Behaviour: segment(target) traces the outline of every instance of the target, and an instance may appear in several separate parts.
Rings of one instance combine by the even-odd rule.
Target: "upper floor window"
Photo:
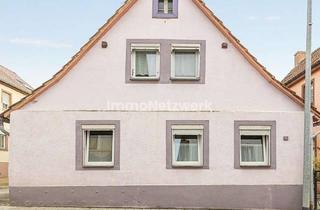
[[[312,80],[311,83],[311,94],[310,98],[311,96],[311,101],[312,105],[316,105],[314,104],[315,98],[315,94],[314,90],[315,92],[314,84],[314,80]],[[303,99],[305,99],[305,84],[303,84],[301,90],[302,94],[301,94]]]
[[[131,47],[131,66],[132,72],[131,72],[133,80],[134,79],[158,79],[159,77],[160,65],[160,44],[132,44]]]
[[[171,64],[171,78],[174,79],[199,79],[200,73],[200,45],[196,44],[191,44],[189,45],[172,45]]]
[[[178,0],[153,0],[153,17],[156,18],[177,18],[178,16]]]
[[[159,0],[158,5],[159,5],[158,8],[158,13],[171,14],[173,13],[173,0]]]
[[[3,91],[2,92],[1,96],[2,110],[4,110],[8,109],[11,104],[11,94],[7,92]]]
[[[0,134],[0,150],[4,150],[6,147],[6,139],[5,135]]]

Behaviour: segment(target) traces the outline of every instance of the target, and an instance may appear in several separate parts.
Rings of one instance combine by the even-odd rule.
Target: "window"
[[[153,18],[177,18],[178,16],[178,0],[153,0]]]
[[[240,145],[241,143],[240,156],[241,166],[268,166],[270,162],[270,144],[271,126],[240,126],[240,136],[241,140]]]
[[[75,141],[76,149],[75,166],[76,170],[120,170],[120,120],[78,120],[75,122],[76,126],[76,130]]]
[[[257,168],[276,169],[276,121],[234,121],[234,169],[252,169]]]
[[[311,104],[314,105],[314,96],[315,98],[314,89],[315,91],[314,84],[314,78],[311,82]],[[305,84],[303,84],[302,87],[302,98],[305,99]]]
[[[154,44],[147,44],[143,45],[139,44],[132,44],[131,47],[131,60],[132,78],[135,79],[159,79],[160,63],[160,44],[152,45]]]
[[[11,94],[4,91],[2,91],[1,102],[2,100],[2,110],[4,110],[8,109],[11,104]]]
[[[84,166],[114,166],[114,135],[115,125],[82,125],[83,133],[84,153]]]
[[[202,125],[173,125],[172,128],[172,166],[203,166],[203,129],[204,129]]]
[[[159,0],[158,5],[158,13],[171,14],[173,13],[173,0]]]
[[[126,46],[125,77],[125,83],[136,84],[201,84],[205,84],[206,78],[206,40],[181,40],[159,39],[126,39]]]
[[[6,143],[5,138],[6,140],[5,135],[1,135],[0,133],[0,149],[4,150],[5,148],[6,150]]]
[[[189,44],[191,45],[172,45],[171,62],[171,78],[174,79],[199,79],[200,77],[200,45],[196,44],[196,45]]]

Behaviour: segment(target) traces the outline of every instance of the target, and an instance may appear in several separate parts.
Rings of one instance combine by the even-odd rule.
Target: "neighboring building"
[[[19,101],[23,98],[28,95],[32,92],[32,87],[23,80],[15,73],[4,67],[0,65],[0,81],[1,99],[1,103],[0,108],[1,112],[6,110],[13,104]],[[8,176],[8,145],[10,128],[9,124],[5,122],[1,122],[0,129],[0,178]]]
[[[305,67],[306,63],[305,56],[305,51],[298,51],[294,56],[294,67],[282,81],[283,84],[296,93],[300,97],[304,98],[305,92]],[[318,110],[320,110],[320,48],[312,52],[312,63],[311,86],[311,95],[312,105]],[[313,132],[315,136],[316,134],[315,140],[315,144],[314,146],[316,149],[315,155],[318,156],[320,155],[320,122],[315,120]]]
[[[262,66],[205,5],[201,0],[128,0],[109,20],[55,76],[7,111],[1,115],[11,121],[10,186],[10,201],[12,205],[26,206],[139,207],[164,208],[168,207],[191,208],[225,208],[302,209],[303,160],[303,99],[295,95],[278,81]],[[320,113],[313,109],[314,116],[319,119]]]

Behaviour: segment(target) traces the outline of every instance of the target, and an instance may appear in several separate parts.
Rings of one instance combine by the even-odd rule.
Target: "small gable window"
[[[178,16],[178,0],[153,0],[153,18],[177,18]]]
[[[158,13],[171,14],[173,13],[173,0],[159,0],[158,7]]]

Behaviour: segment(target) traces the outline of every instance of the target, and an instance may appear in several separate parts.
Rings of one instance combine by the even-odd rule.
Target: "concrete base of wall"
[[[102,186],[96,187],[88,187],[84,186],[78,187],[10,187],[10,203],[14,206],[28,206],[83,207],[111,207],[166,208],[201,208],[226,209],[301,209],[302,203],[302,185],[257,185],[253,186],[249,185],[245,186],[233,185],[235,186],[220,186],[124,186],[106,187]]]
[[[8,162],[0,162],[0,178],[3,178],[8,177]]]

